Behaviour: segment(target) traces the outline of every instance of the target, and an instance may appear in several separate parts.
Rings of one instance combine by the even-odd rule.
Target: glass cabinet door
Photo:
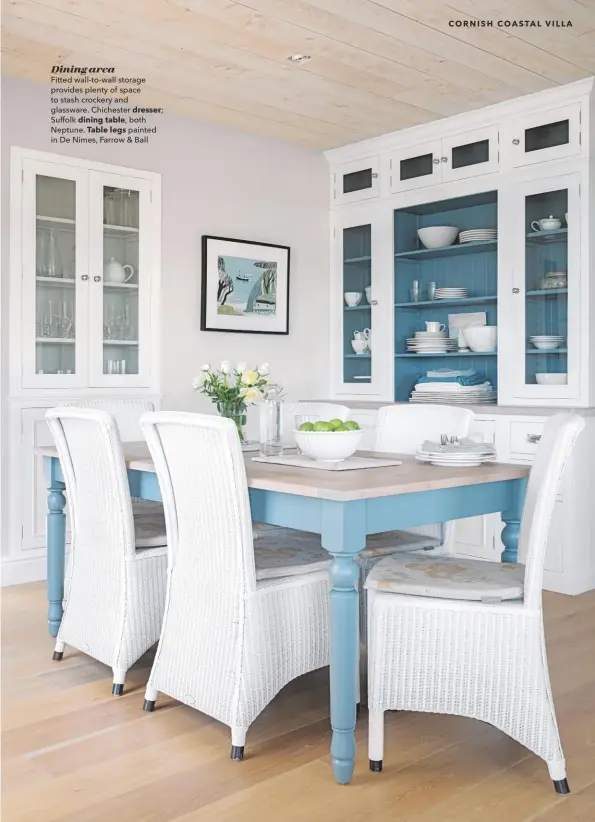
[[[490,127],[442,139],[442,182],[446,182],[498,171],[499,161],[498,138],[498,127]]]
[[[363,224],[342,229],[342,255],[341,259],[342,281],[342,325],[343,329],[342,352],[342,383],[350,386],[355,393],[364,393],[369,390],[372,379],[372,305],[373,301],[372,286],[372,224]]]
[[[519,396],[574,397],[579,395],[580,324],[580,238],[579,231],[580,207],[578,178],[568,175],[563,177],[533,183],[525,188],[522,204],[522,255],[524,270],[518,296],[524,295],[522,325],[524,332],[518,344],[524,346]]]
[[[91,241],[92,255],[90,315],[91,329],[91,355],[90,384],[95,386],[110,385],[149,385],[150,339],[150,319],[149,312],[151,255],[148,247],[149,241],[150,190],[146,181],[93,171],[91,181]]]
[[[87,255],[87,172],[56,164],[26,160],[23,167],[23,232],[22,236],[23,304],[23,387],[73,387],[85,384],[87,368],[87,317],[86,302],[88,286]]]
[[[513,163],[515,167],[541,162],[554,160],[579,154],[581,149],[580,133],[581,123],[581,108],[579,103],[532,115],[516,123],[511,140],[513,152]]]
[[[351,203],[372,198],[379,196],[380,191],[379,158],[375,156],[347,163],[337,167],[333,174],[334,186],[334,201],[336,205]]]
[[[401,149],[392,153],[390,158],[391,192],[397,192],[419,188],[441,182],[441,141],[436,141],[431,143],[413,146]]]

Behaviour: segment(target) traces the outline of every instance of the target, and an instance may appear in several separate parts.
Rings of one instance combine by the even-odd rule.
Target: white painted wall
[[[64,146],[49,144],[49,87],[25,80],[4,76],[2,80],[2,183],[3,219],[2,311],[5,319],[8,305],[8,157],[11,144],[162,173],[162,387],[164,408],[199,410],[210,404],[192,392],[190,382],[202,361],[216,363],[224,358],[271,362],[273,378],[287,388],[289,398],[326,395],[327,389],[329,338],[328,313],[328,167],[322,154],[292,144],[257,137],[232,129],[205,124],[189,118],[163,115],[158,122],[158,133],[147,146]],[[291,246],[290,336],[224,334],[199,331],[200,287],[200,237],[209,234],[281,244]],[[7,371],[4,360],[1,368],[3,382]]]

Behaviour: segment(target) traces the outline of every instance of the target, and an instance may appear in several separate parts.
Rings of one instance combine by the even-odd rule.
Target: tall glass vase
[[[246,424],[246,406],[244,402],[237,400],[232,400],[228,401],[222,401],[217,403],[217,409],[222,417],[230,418],[236,426],[241,443],[245,443],[244,434],[244,427]]]

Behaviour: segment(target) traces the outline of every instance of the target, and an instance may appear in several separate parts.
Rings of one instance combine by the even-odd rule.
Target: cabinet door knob
[[[442,163],[446,163],[448,161],[448,157],[444,156],[441,159]]]
[[[438,158],[434,158],[433,161],[434,164],[438,165],[440,163],[440,159]]]
[[[512,141],[513,145],[519,145],[520,143],[520,139],[518,138],[514,138]]]
[[[85,274],[81,276],[81,280],[86,281],[89,279],[89,276]]]
[[[371,305],[374,306],[378,304],[378,301],[376,300],[372,300]]]
[[[541,435],[533,434],[527,434],[527,442],[531,444],[535,444],[538,443],[541,439]]]
[[[520,289],[518,288],[513,288],[512,291],[513,294],[517,294],[520,293]]]
[[[378,178],[378,173],[372,173],[371,177],[375,179]]]
[[[96,274],[93,278],[94,282],[100,282],[101,280],[101,276],[97,275]]]

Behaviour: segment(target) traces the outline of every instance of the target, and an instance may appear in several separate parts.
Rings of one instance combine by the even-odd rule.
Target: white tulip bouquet
[[[240,439],[244,441],[243,430],[246,420],[247,405],[252,404],[264,396],[269,382],[269,363],[263,363],[254,369],[248,369],[246,362],[239,362],[234,369],[230,361],[224,360],[220,365],[218,370],[213,370],[210,365],[206,363],[201,366],[200,375],[194,378],[192,385],[193,389],[206,395],[215,403],[220,414],[233,420],[236,425]]]

